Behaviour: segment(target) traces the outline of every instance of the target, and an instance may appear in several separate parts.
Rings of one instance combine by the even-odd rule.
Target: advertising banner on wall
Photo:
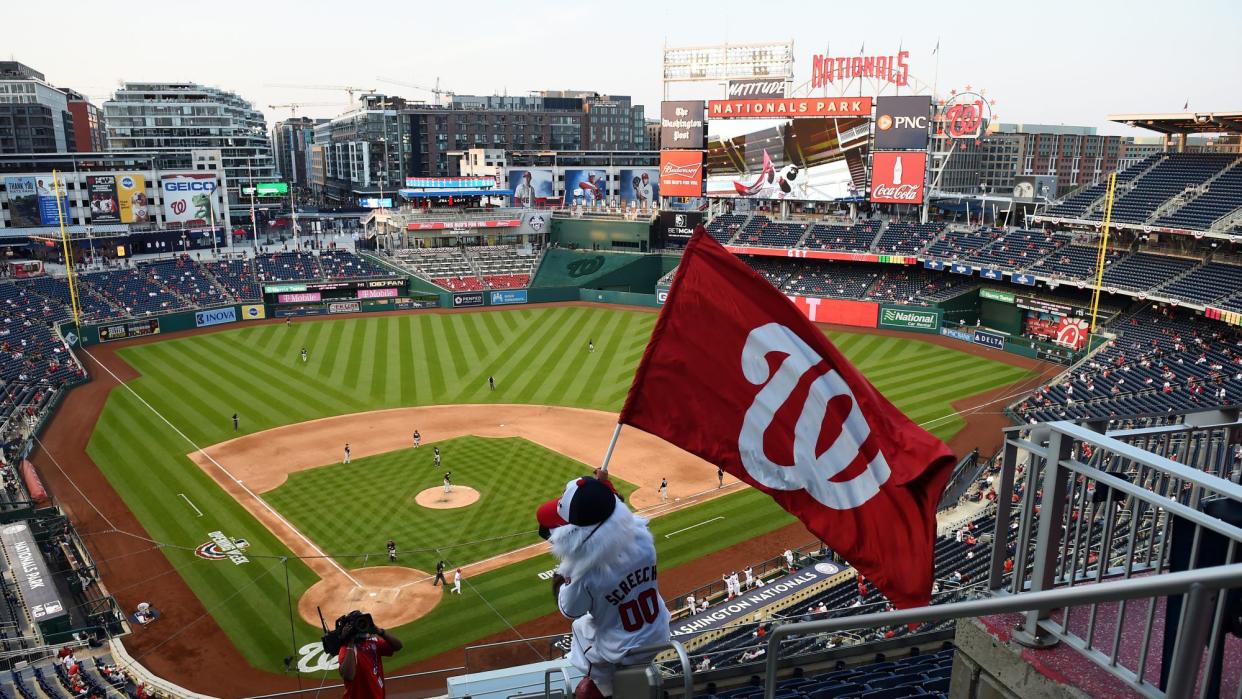
[[[316,302],[321,300],[321,292],[298,292],[296,293],[282,293],[277,295],[277,299],[278,303],[301,303]]]
[[[6,192],[8,197],[11,221],[12,227],[36,227],[40,225],[38,200],[35,177],[31,176],[5,177]]]
[[[820,97],[818,98],[785,98],[712,100],[708,102],[708,115],[709,119],[724,118],[796,118],[853,116],[858,117],[870,117],[872,110],[872,97]]]
[[[632,201],[638,208],[650,208],[655,206],[660,195],[659,184],[659,168],[624,168],[619,171],[619,193],[621,202],[626,206],[630,206]]]
[[[147,223],[152,219],[146,190],[145,176],[140,174],[122,173],[116,176],[116,185],[121,223]]]
[[[1005,336],[1001,334],[985,330],[974,330],[972,337],[972,341],[977,344],[1000,350],[1003,350],[1005,345]]]
[[[204,224],[213,219],[213,209],[219,211],[219,202],[216,196],[217,186],[215,174],[196,172],[161,175],[161,184],[165,223]]]
[[[878,327],[920,331],[938,332],[940,327],[943,314],[941,309],[921,307],[883,305],[880,310]]]
[[[218,309],[199,311],[195,313],[196,327],[206,327],[221,324],[232,323],[237,321],[236,310],[232,307],[227,307]]]
[[[253,320],[264,319],[266,316],[266,310],[264,304],[243,304],[241,307],[243,320]]]
[[[459,307],[480,306],[484,305],[484,296],[482,292],[470,292],[466,293],[455,293],[452,297],[452,303],[453,307]]]
[[[878,150],[926,150],[928,143],[932,101],[930,96],[882,96],[877,98],[876,107],[874,148]]]
[[[606,201],[608,192],[606,171],[602,169],[564,169],[564,184],[565,188],[564,199],[566,204],[581,204],[589,207]]]
[[[808,319],[814,322],[829,323],[859,327],[873,328],[877,326],[879,304],[871,302],[795,296],[787,296]]]
[[[676,247],[685,247],[693,233],[695,227],[704,221],[705,213],[699,212],[661,211],[656,222],[655,233],[655,242],[662,246],[672,245]]]
[[[541,205],[554,198],[555,191],[553,170],[549,168],[512,168],[507,171],[508,186],[513,192],[513,202],[515,206],[531,207]]]
[[[682,150],[663,150],[660,154],[660,163],[659,190],[663,196],[697,197],[702,195],[704,178],[703,165],[704,151]]]
[[[116,186],[116,175],[89,175],[86,182],[89,199],[90,218],[92,223],[97,224],[119,223],[121,219]]]
[[[700,101],[666,101],[661,103],[661,116],[660,147],[664,149],[702,149],[704,139],[704,103]]]
[[[749,79],[729,80],[727,90],[727,95],[729,99],[761,98],[783,98],[787,97],[788,82],[783,78],[759,78],[757,79]]]
[[[498,290],[489,292],[489,305],[501,305],[524,304],[528,302],[528,291],[525,289],[517,290]]]
[[[875,203],[912,204],[921,204],[924,199],[927,156],[925,152],[887,152],[875,151],[873,155],[871,190],[870,200]]]
[[[35,176],[36,184],[40,225],[60,225],[60,218],[63,213],[66,226],[72,222],[69,207],[68,197],[63,182],[59,199],[59,208],[56,195],[54,191],[55,187],[52,174]]]

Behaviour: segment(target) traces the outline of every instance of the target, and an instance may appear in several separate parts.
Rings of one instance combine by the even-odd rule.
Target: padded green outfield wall
[[[580,248],[606,250],[622,250],[636,252],[645,252],[650,248],[651,234],[651,223],[645,220],[635,221],[583,218],[579,219],[554,217],[550,230],[549,239],[565,247],[574,246]]]
[[[673,255],[645,255],[587,250],[569,250],[554,248],[546,251],[532,285],[533,288],[563,287],[571,286],[583,288],[635,293],[652,294],[659,279],[678,264],[680,257]]]

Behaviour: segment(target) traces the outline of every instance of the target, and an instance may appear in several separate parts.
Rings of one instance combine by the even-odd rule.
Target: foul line
[[[193,508],[199,518],[203,517],[203,513],[194,505],[184,493],[178,493],[192,509]]]
[[[725,518],[724,516],[718,516],[716,517],[675,531],[664,535],[664,538],[668,539],[673,535],[687,531]]]
[[[137,399],[200,454],[217,468],[313,550],[322,557],[340,573],[357,587],[364,586],[350,574],[334,559],[330,557],[283,516],[236,477],[213,457],[205,451],[126,383],[121,380],[109,367],[83,347],[82,351],[109,374],[117,383]]]

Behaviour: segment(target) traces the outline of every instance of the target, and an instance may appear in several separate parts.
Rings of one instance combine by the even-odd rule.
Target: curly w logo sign
[[[935,508],[955,462],[947,446],[913,423],[882,396],[792,303],[707,235],[695,235],[690,242],[628,396],[619,421],[665,439],[709,461],[770,496],[877,585],[899,607],[926,604],[931,594]]]

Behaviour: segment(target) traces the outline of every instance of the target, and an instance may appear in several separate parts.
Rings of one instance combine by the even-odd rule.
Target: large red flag
[[[899,608],[928,603],[932,584],[936,507],[956,460],[946,445],[908,419],[875,389],[786,297],[701,230],[690,241],[624,406],[620,421],[655,435],[701,457],[768,494],[867,577]]]

